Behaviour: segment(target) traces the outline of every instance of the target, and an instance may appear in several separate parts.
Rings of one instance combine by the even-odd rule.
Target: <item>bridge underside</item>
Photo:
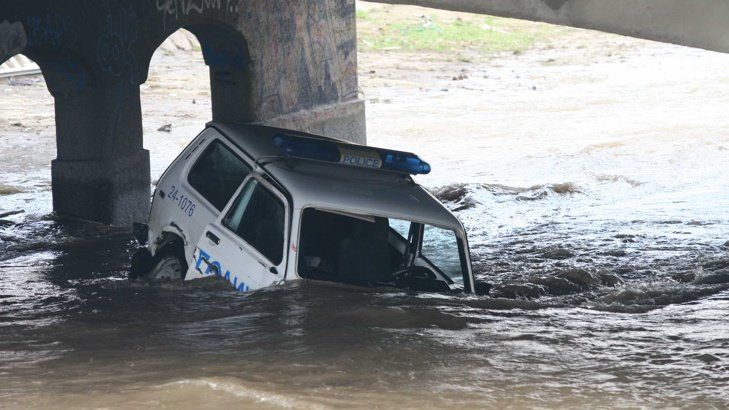
[[[722,52],[729,52],[729,2],[722,0],[372,0],[381,3],[418,5],[425,7],[509,17],[602,31],[640,38],[695,47]]]

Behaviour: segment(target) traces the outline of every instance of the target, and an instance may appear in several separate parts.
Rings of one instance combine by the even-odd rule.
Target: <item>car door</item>
[[[194,252],[194,262],[188,269],[186,280],[214,275],[222,277],[230,282],[232,286],[241,291],[254,290],[284,281],[290,223],[289,218],[289,205],[283,195],[273,186],[257,174],[252,174],[244,182],[219,218],[213,223],[206,226]]]
[[[244,179],[252,170],[251,165],[245,156],[232,144],[215,132],[211,134],[210,140],[198,150],[197,157],[193,157],[176,183],[169,187],[168,196],[174,203],[175,211],[178,215],[182,212],[178,225],[184,227],[192,245],[201,235],[205,226],[216,219],[233,197],[236,190]],[[187,255],[188,259],[193,246],[189,246]]]

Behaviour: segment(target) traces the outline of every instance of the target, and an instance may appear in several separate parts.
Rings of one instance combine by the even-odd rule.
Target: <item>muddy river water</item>
[[[611,37],[597,37],[586,50],[575,42],[477,62],[430,60],[418,55],[361,54],[360,81],[367,104],[369,143],[414,151],[433,164],[433,174],[419,179],[461,217],[469,232],[476,275],[495,284],[491,296],[422,294],[303,283],[243,294],[214,283],[152,285],[127,281],[128,260],[134,247],[128,231],[54,217],[51,211],[50,161],[55,155],[52,102],[40,79],[0,84],[0,212],[25,211],[0,220],[0,407],[245,407],[545,407],[725,407],[729,405],[729,79],[729,57],[696,50]],[[159,55],[144,91],[145,143],[151,152],[154,180],[210,116],[205,68],[194,57]],[[156,130],[172,122],[171,134]]]

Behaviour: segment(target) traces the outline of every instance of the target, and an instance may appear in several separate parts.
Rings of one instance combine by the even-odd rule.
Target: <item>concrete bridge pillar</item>
[[[69,95],[55,95],[57,156],[52,162],[52,186],[54,211],[61,214],[119,225],[129,225],[132,221],[146,221],[150,199],[150,173],[149,152],[143,148],[142,120],[138,84],[105,84],[86,88],[83,92]]]

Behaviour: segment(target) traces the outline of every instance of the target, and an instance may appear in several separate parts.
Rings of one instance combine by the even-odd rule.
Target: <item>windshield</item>
[[[298,272],[301,277],[371,286],[396,286],[410,289],[436,291],[463,290],[464,277],[462,255],[467,254],[458,250],[461,244],[454,231],[433,226],[402,220],[308,208],[302,212],[300,241],[298,251]]]

